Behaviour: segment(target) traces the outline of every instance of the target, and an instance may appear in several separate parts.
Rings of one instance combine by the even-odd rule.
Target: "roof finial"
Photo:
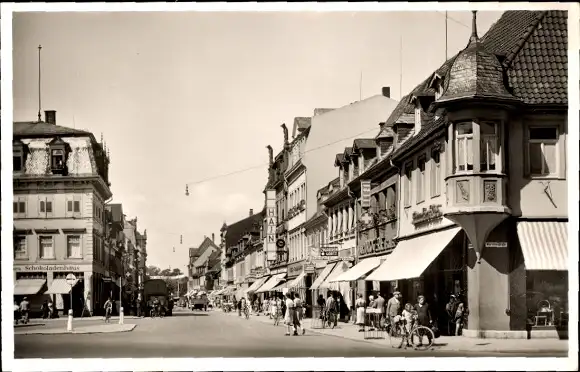
[[[471,12],[473,13],[472,20],[472,33],[470,38],[470,42],[476,42],[478,41],[477,26],[477,10],[476,12],[475,10]]]

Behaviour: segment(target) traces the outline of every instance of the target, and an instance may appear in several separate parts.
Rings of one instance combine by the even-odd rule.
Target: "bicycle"
[[[397,317],[395,319],[395,324],[390,325],[389,335],[391,346],[394,348],[401,348],[405,341],[409,342],[409,339],[415,350],[428,350],[433,344],[433,340],[436,338],[433,332],[428,326],[422,326],[417,324],[416,319],[414,319],[413,325],[408,332],[402,321],[396,319]],[[427,343],[423,343],[425,336],[427,339]]]

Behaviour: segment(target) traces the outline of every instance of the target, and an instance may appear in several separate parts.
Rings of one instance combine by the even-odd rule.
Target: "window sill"
[[[29,261],[30,259],[31,258],[27,256],[25,257],[14,257],[14,261]]]
[[[416,205],[420,205],[425,203],[425,200],[420,200],[422,201],[418,201],[417,200]]]
[[[409,205],[404,205],[404,209],[410,209],[411,207],[410,203]]]
[[[429,196],[432,198],[430,199],[436,198],[441,196],[441,193],[439,193]]]
[[[56,257],[41,257],[38,259],[45,261],[55,261],[56,259]]]
[[[528,174],[527,179],[534,180],[540,180],[544,181],[549,180],[566,180],[566,178],[565,176],[553,175],[548,175],[544,176],[540,175],[529,175]]]

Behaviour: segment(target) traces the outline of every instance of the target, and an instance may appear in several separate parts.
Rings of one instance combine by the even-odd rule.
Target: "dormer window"
[[[19,140],[13,141],[13,172],[23,172],[25,169],[26,156],[28,152],[27,146]]]
[[[66,174],[66,164],[67,156],[68,144],[58,137],[49,143],[50,159],[50,163],[51,169],[54,174]]]

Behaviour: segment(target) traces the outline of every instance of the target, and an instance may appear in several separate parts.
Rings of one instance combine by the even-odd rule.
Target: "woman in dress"
[[[287,293],[285,302],[286,306],[286,310],[284,319],[284,323],[287,327],[286,336],[289,336],[292,328],[294,327],[294,302],[292,298],[290,293]],[[297,335],[296,331],[294,334]]]
[[[359,293],[357,299],[355,303],[356,313],[356,323],[359,327],[359,332],[363,332],[364,331],[365,319],[365,307],[366,305],[362,294]]]
[[[270,305],[270,318],[273,318],[274,320],[274,326],[277,326],[279,323],[278,311],[277,300],[276,298],[273,298],[269,301]]]

